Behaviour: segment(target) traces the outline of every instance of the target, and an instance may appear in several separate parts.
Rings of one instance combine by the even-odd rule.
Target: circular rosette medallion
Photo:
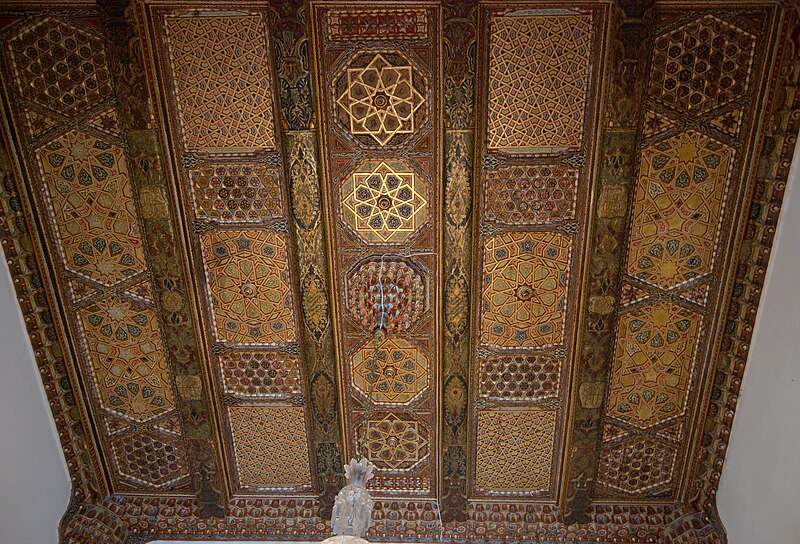
[[[412,414],[401,412],[377,412],[370,415],[369,421],[363,421],[359,426],[357,431],[359,435],[366,434],[367,454],[369,460],[375,465],[378,470],[399,471],[409,470],[416,467],[427,458],[430,452],[430,432],[426,424],[418,420]]]
[[[406,331],[418,324],[428,308],[427,291],[427,278],[403,259],[393,256],[384,258],[374,258],[358,264],[348,273],[346,298],[348,311],[355,322],[368,332],[384,332],[389,334]]]

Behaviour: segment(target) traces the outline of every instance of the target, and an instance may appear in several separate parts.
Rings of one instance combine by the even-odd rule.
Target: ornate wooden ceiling
[[[73,499],[61,525],[62,542],[122,544],[165,538],[318,539],[328,535],[331,503],[343,480],[342,461],[361,452],[376,464],[373,540],[724,543],[715,495],[800,116],[800,11],[788,1],[377,2],[322,0],[271,3],[102,0],[98,3],[3,5],[0,20],[4,137],[0,166],[1,239],[73,480]]]

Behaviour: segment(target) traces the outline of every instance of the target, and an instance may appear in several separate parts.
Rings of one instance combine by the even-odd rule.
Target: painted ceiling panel
[[[691,423],[698,396],[703,394],[700,377],[710,370],[709,341],[721,317],[710,312],[732,273],[725,268],[726,250],[734,241],[744,210],[739,203],[750,165],[741,150],[752,147],[752,116],[743,110],[756,101],[766,59],[760,50],[757,54],[753,35],[764,34],[766,21],[709,14],[690,19],[664,15],[663,29],[655,37],[644,107],[661,127],[640,142],[622,289],[638,292],[620,311],[604,423],[608,437],[603,440],[598,481],[600,495],[614,497],[672,498],[679,492],[684,472],[680,466],[688,457],[687,445],[696,440]],[[711,52],[711,43],[720,48]]]
[[[441,99],[439,67],[433,30],[438,28],[438,8],[411,5],[372,13],[343,4],[312,5],[311,20],[316,32],[317,86],[324,118],[321,149],[328,174],[324,184],[330,220],[334,311],[337,316],[341,392],[344,402],[345,458],[361,452],[376,465],[376,477],[370,482],[377,492],[395,495],[435,497],[438,474],[436,391],[438,387],[439,244],[438,205],[441,185],[437,154],[439,132],[436,121]]]
[[[97,4],[0,6],[3,126],[0,150],[0,236],[72,478],[74,497],[59,530],[64,544],[132,544],[158,539],[319,539],[329,535],[331,508],[349,458],[362,454],[375,464],[372,541],[726,542],[714,499],[800,116],[800,11],[784,2],[552,1],[281,2],[102,0]]]
[[[588,4],[580,10],[555,5],[545,10],[499,7],[485,8],[483,63],[486,71],[486,100],[477,100],[486,119],[485,146],[478,147],[482,157],[478,198],[481,203],[475,245],[477,279],[475,347],[472,369],[473,491],[477,496],[561,500],[563,450],[569,447],[569,414],[575,352],[574,345],[579,319],[580,295],[584,281],[583,267],[594,166],[594,116],[599,100],[608,6]]]
[[[190,252],[198,280],[210,362],[208,370],[215,385],[211,396],[217,407],[220,429],[224,429],[220,441],[231,480],[230,493],[264,493],[309,492],[312,486],[307,425],[305,370],[299,351],[297,284],[290,269],[293,252],[288,226],[287,191],[275,134],[273,68],[269,60],[268,16],[262,11],[206,11],[199,15],[180,8],[163,8],[152,26],[161,43],[154,51],[165,79],[172,126],[180,135],[173,150],[181,163],[177,173],[182,215],[192,224]],[[246,389],[228,394],[234,383]],[[244,361],[243,369],[229,368]],[[259,445],[269,441],[267,450]]]

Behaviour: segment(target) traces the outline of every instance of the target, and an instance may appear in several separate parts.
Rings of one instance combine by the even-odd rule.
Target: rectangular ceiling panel
[[[705,10],[686,17],[665,9],[656,27],[649,76],[646,83],[643,127],[638,152],[638,176],[635,183],[613,362],[606,406],[598,484],[600,496],[672,500],[681,489],[683,464],[693,437],[697,403],[702,393],[702,378],[714,362],[712,340],[721,320],[716,311],[731,278],[724,265],[738,233],[737,225],[744,210],[738,205],[748,177],[749,159],[740,150],[750,148],[757,119],[752,113],[752,105],[762,84],[768,44],[760,48],[757,36],[766,35],[770,19],[763,10],[758,17],[733,10],[724,16]]]
[[[312,489],[304,367],[299,353],[300,327],[291,235],[287,229],[289,202],[275,122],[275,89],[266,13],[257,10],[197,11],[165,7],[154,10],[154,29],[157,36],[156,60],[165,84],[179,188],[177,194],[181,205],[203,308],[202,321],[214,387],[213,396],[221,426],[223,447],[234,493],[310,493]]]
[[[118,544],[175,538],[318,539],[330,535],[330,510],[345,479],[343,461],[362,453],[376,465],[372,540],[724,542],[715,497],[800,119],[800,12],[782,0],[700,3],[666,0],[656,2],[483,0],[206,2],[175,0],[9,4],[0,9],[0,240],[73,483],[73,498],[58,531],[63,542]]]
[[[347,458],[360,451],[376,465],[376,476],[370,484],[381,493],[432,497],[436,492],[438,452],[438,418],[436,408],[439,366],[439,213],[441,178],[438,151],[440,144],[438,37],[439,11],[422,2],[402,6],[328,3],[311,3],[324,158],[336,307]]]
[[[482,4],[481,52],[483,89],[478,98],[482,132],[478,152],[482,156],[477,200],[479,207],[475,254],[476,297],[474,354],[470,387],[473,425],[471,487],[473,496],[556,499],[561,478],[563,453],[567,447],[569,403],[580,300],[593,171],[596,120],[600,95],[600,68],[603,58],[607,16],[604,6],[587,4],[575,9],[555,5],[544,10],[520,3],[512,8]]]
[[[113,492],[191,492],[188,453],[182,434],[163,326],[158,314],[151,273],[152,258],[146,245],[141,217],[147,213],[138,205],[118,121],[110,71],[102,34],[94,27],[73,19],[46,16],[31,18],[3,29],[4,92],[18,102],[13,121],[20,140],[20,154],[29,180],[30,200],[44,233],[45,251],[51,255],[57,297],[62,301],[66,330],[81,382],[85,384],[89,418],[96,429],[101,459],[107,470]]]

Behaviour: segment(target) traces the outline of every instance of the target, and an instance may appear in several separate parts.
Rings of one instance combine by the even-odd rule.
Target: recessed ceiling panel
[[[475,301],[475,344],[471,383],[473,439],[472,490],[476,496],[557,499],[561,477],[564,448],[568,445],[569,388],[571,384],[580,299],[594,164],[595,116],[601,85],[598,75],[604,58],[605,8],[599,5],[572,9],[558,6],[545,10],[521,5],[513,9],[484,7],[483,64],[485,100],[478,100],[486,125],[480,172],[478,231],[475,241],[477,282]]]
[[[157,61],[167,84],[165,89],[170,111],[169,121],[178,136],[174,141],[181,212],[188,225],[191,257],[198,285],[204,337],[209,360],[207,370],[215,386],[213,397],[220,420],[221,439],[233,493],[262,494],[309,492],[312,488],[307,418],[305,372],[299,349],[300,330],[297,282],[294,278],[292,239],[287,227],[288,200],[275,126],[275,90],[267,12],[246,10],[196,12],[164,7],[157,12],[153,27],[158,36]]]
[[[601,496],[668,499],[680,493],[688,446],[696,438],[701,377],[713,367],[713,345],[708,343],[723,317],[714,311],[732,276],[726,268],[743,209],[737,204],[748,175],[748,162],[741,150],[751,147],[754,117],[747,106],[760,88],[765,60],[753,38],[764,31],[756,22],[732,15],[722,18],[709,12],[699,17],[685,18],[665,14],[656,30],[646,93],[644,137],[640,144],[623,281],[623,307],[617,320],[616,341],[605,410],[606,418],[598,482]]]
[[[346,455],[360,452],[376,464],[376,477],[370,482],[378,493],[430,497],[436,494],[438,455],[438,411],[436,406],[439,368],[438,339],[439,261],[438,206],[441,181],[436,150],[440,140],[437,118],[440,98],[437,48],[438,8],[411,4],[398,7],[387,4],[366,9],[338,3],[312,4],[313,23],[318,36],[314,46],[319,69],[317,84],[324,120],[322,149],[327,173],[325,184],[328,197],[340,358],[341,394],[345,404]]]
[[[11,91],[26,104],[17,110],[17,120],[29,136],[25,151],[19,155],[29,173],[31,197],[44,234],[45,251],[52,255],[58,296],[63,299],[66,329],[75,343],[77,363],[86,387],[88,416],[99,431],[98,437],[105,456],[110,489],[117,493],[155,491],[169,493],[184,492],[190,487],[188,451],[183,440],[181,423],[176,420],[176,398],[162,324],[157,313],[142,232],[142,224],[124,148],[114,121],[116,112],[104,39],[98,29],[69,19],[45,16],[29,19],[4,33],[4,56],[14,84]]]
[[[64,544],[111,544],[182,539],[319,540],[330,535],[331,512],[351,457],[366,456],[375,466],[372,541],[726,542],[715,498],[800,119],[800,13],[781,0],[711,3],[487,0],[213,2],[140,0],[17,5],[0,8],[0,239],[73,483],[73,498],[59,530]]]

